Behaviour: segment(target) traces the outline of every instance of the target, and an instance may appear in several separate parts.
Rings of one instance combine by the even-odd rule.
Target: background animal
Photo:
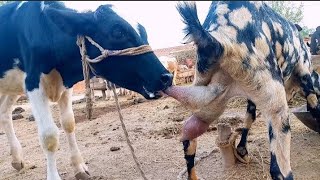
[[[176,58],[167,56],[160,56],[159,59],[162,64],[169,72],[173,74],[173,84],[176,85],[176,80],[178,69],[178,63]]]

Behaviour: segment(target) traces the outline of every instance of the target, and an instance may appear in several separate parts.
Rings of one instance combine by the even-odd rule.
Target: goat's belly
[[[26,76],[24,72],[17,68],[13,68],[15,69],[11,69],[5,72],[3,77],[0,78],[0,94],[14,95],[18,95],[24,93],[25,82],[25,78]]]

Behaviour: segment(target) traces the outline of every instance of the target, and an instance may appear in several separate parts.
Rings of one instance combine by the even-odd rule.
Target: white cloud
[[[179,45],[182,40],[184,36],[182,29],[185,27],[181,20],[181,18],[177,11],[175,6],[177,1],[109,1],[64,1],[66,5],[70,7],[81,11],[84,10],[95,10],[99,5],[106,4],[112,4],[124,14],[134,19],[143,25],[144,25],[147,31],[150,45],[155,49]],[[305,3],[303,24],[310,28],[314,28],[320,25],[320,18],[317,18],[316,13],[320,8],[320,2],[305,1],[304,5]],[[201,22],[203,22],[208,11],[208,9],[211,3],[210,1],[198,1],[197,3],[198,15]]]

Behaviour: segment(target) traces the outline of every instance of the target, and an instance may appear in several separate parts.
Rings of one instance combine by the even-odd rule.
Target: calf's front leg
[[[71,155],[71,163],[74,169],[76,178],[84,180],[89,178],[89,175],[88,168],[85,164],[77,144],[75,133],[75,122],[74,113],[72,107],[72,88],[67,90],[62,94],[60,100],[59,98],[58,104],[60,112],[60,120],[62,127],[64,130],[66,134],[69,146],[69,148]]]
[[[40,138],[40,144],[46,156],[47,164],[47,180],[59,180],[61,179],[57,170],[56,161],[56,151],[58,150],[59,140],[59,131],[53,120],[49,104],[49,101],[45,93],[41,88],[37,88],[27,92],[28,97],[30,101],[32,111],[36,121],[38,129],[38,133]]]

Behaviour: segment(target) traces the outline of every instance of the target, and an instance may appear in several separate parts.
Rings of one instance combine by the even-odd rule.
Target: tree
[[[274,10],[282,16],[291,22],[294,23],[298,24],[302,21],[303,17],[303,7],[304,7],[302,2],[298,5],[290,1],[266,1],[267,4]]]
[[[308,28],[307,26],[303,26],[302,29],[302,31],[300,33],[303,38],[308,37],[310,37],[308,36],[312,34],[316,31],[315,30],[314,28]]]
[[[297,24],[301,25],[301,22],[304,16],[303,15],[303,9],[304,7],[302,1],[299,5],[294,3],[291,1],[266,1],[267,4],[274,10],[282,16],[291,22],[295,24]],[[307,37],[315,31],[316,30],[311,28],[311,29],[306,26],[304,26],[303,25],[302,30],[300,33],[303,38]]]

